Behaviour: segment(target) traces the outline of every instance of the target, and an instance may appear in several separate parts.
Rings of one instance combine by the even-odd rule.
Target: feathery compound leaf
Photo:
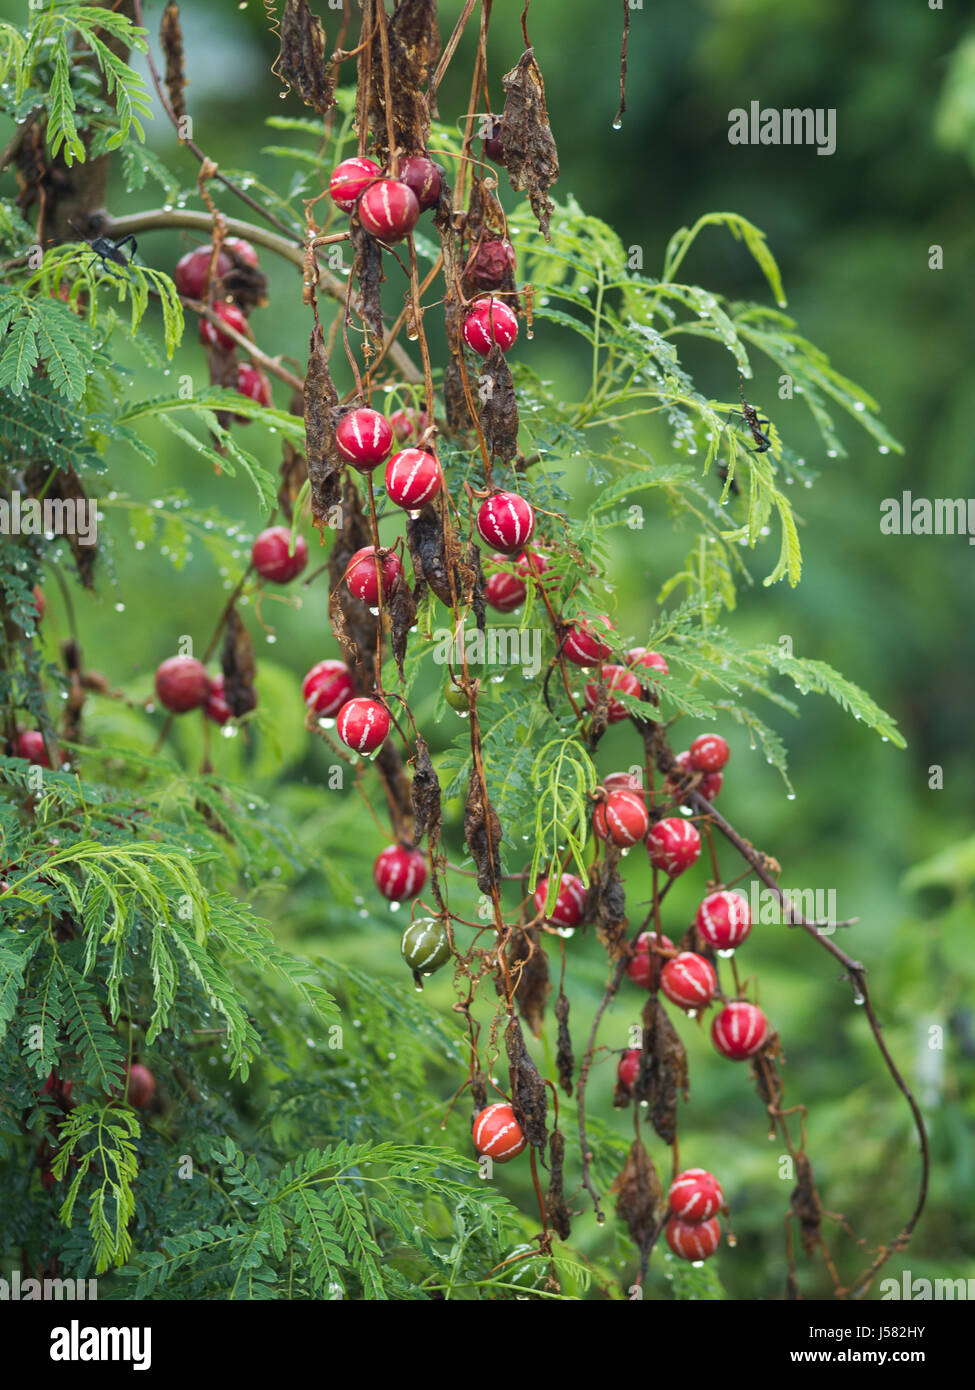
[[[896,722],[861,689],[822,661],[785,655],[776,647],[768,646],[758,649],[773,669],[791,678],[800,692],[804,694],[812,691],[830,696],[857,719],[862,721],[896,746],[902,748],[906,747],[906,741],[897,728]]]

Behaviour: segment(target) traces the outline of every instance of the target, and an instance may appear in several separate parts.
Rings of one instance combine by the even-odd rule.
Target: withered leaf
[[[436,0],[401,0],[388,22],[388,38],[393,137],[397,146],[407,153],[420,153],[426,148],[430,127],[429,103],[425,89],[433,67],[441,54]],[[389,154],[388,146],[382,42],[378,32],[372,44],[372,80],[370,96],[370,123],[374,138],[374,146],[382,159]]]
[[[384,280],[380,243],[363,229],[357,218],[353,217],[350,228],[350,237],[353,250],[353,262],[352,271],[360,290],[356,305],[356,309],[368,331],[376,341],[371,344],[366,342],[365,349],[367,357],[382,344],[384,336],[381,300],[381,286]]]
[[[549,240],[549,219],[555,205],[546,193],[559,177],[558,155],[548,120],[542,76],[532,51],[529,47],[516,65],[501,81],[507,94],[502,117],[502,139],[506,165],[513,189],[526,193],[544,236]]]
[[[573,1092],[574,1056],[568,1025],[569,1011],[569,1000],[561,988],[554,1009],[558,1025],[558,1037],[556,1063],[560,1086],[570,1098]]]
[[[483,893],[489,894],[501,878],[500,846],[502,833],[498,815],[490,801],[486,802],[476,767],[472,769],[465,808],[464,827],[464,839],[475,863],[478,886]]]
[[[537,929],[518,929],[514,935],[507,951],[509,966],[518,981],[515,991],[515,997],[521,1015],[535,1037],[540,1037],[546,1002],[551,990],[547,956],[541,948]]]
[[[417,842],[429,835],[431,848],[435,847],[440,834],[441,816],[441,787],[430,756],[428,745],[421,735],[417,735],[417,751],[413,760],[414,768],[411,791],[411,800],[414,823],[414,832]]]
[[[505,1033],[505,1043],[509,1064],[509,1076],[513,1105],[520,1124],[529,1143],[539,1149],[544,1147],[546,1139],[547,1090],[534,1062],[526,1048],[520,1024],[515,1016],[509,1020]]]
[[[256,669],[252,642],[249,634],[235,607],[228,614],[221,657],[221,664],[224,677],[224,697],[233,715],[238,718],[248,713],[256,707],[257,701],[254,683]]]
[[[484,363],[478,381],[478,399],[480,403],[480,422],[490,454],[508,463],[517,451],[519,420],[512,375],[500,346],[494,343]]]
[[[338,402],[337,392],[329,370],[327,351],[321,324],[316,324],[311,335],[309,360],[304,386],[303,413],[305,422],[307,467],[311,485],[311,506],[313,523],[321,533],[328,522],[329,514],[340,499],[339,472],[341,465],[335,442],[335,430],[332,413]]]
[[[385,612],[389,615],[391,647],[401,678],[404,679],[404,663],[410,631],[416,621],[417,609],[417,600],[401,570],[397,575],[393,586],[384,604]]]
[[[655,995],[651,995],[643,1010],[643,1043],[639,1071],[632,1091],[637,1100],[647,1102],[650,1107],[650,1121],[658,1135],[668,1144],[672,1144],[676,1133],[678,1094],[688,1094],[688,1074],[686,1052],[661,1003]]]
[[[655,1237],[667,1210],[667,1201],[660,1178],[648,1153],[640,1139],[635,1138],[622,1170],[610,1189],[617,1196],[616,1213],[626,1226],[634,1242],[643,1251]]]
[[[85,589],[93,589],[93,573],[98,551],[95,528],[84,525],[84,520],[95,508],[88,498],[80,477],[70,465],[65,469],[55,469],[48,461],[33,461],[25,471],[25,482],[28,495],[35,498],[42,498],[66,518],[74,514],[75,526],[62,525],[61,530],[66,533],[80,581]],[[83,543],[82,534],[89,537],[89,543]]]
[[[184,91],[187,84],[184,71],[184,53],[178,5],[170,0],[163,13],[160,26],[160,43],[165,59],[165,74],[164,81],[172,112],[179,121],[186,113]]]
[[[563,1171],[564,1164],[565,1142],[563,1134],[554,1128],[549,1138],[550,1180],[545,1199],[545,1205],[548,1224],[562,1240],[568,1240],[571,1233],[570,1214],[565,1201]]]
[[[612,957],[618,956],[622,950],[626,931],[625,894],[618,867],[620,851],[615,847],[607,843],[603,865],[594,865],[590,872],[590,885],[584,905],[583,921],[594,924],[599,939]]]
[[[317,114],[325,114],[334,104],[333,88],[328,69],[325,32],[320,19],[312,15],[306,0],[286,0],[285,10],[281,20],[281,49],[272,70],[285,81],[307,106],[312,107]]]
[[[446,606],[450,607],[452,602],[445,550],[442,519],[438,509],[428,504],[423,508],[418,517],[408,519],[406,530],[407,545],[411,555],[416,579],[429,587]]]
[[[796,1169],[797,1183],[791,1194],[790,1201],[790,1210],[799,1222],[801,1243],[806,1254],[811,1255],[820,1241],[820,1231],[822,1212],[821,1204],[815,1184],[811,1162],[807,1154],[801,1151],[796,1157]]]

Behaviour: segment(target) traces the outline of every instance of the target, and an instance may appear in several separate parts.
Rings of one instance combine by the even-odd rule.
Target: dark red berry
[[[246,336],[247,322],[245,315],[236,306],[220,300],[213,307],[213,311],[222,322],[235,331]],[[235,341],[208,319],[201,317],[199,328],[200,341],[207,346],[219,346],[229,351],[235,346]]]
[[[14,755],[28,761],[32,764],[48,768],[52,766],[48,755],[43,735],[39,730],[23,730],[16,736]]]
[[[505,354],[518,337],[518,324],[517,317],[511,308],[501,300],[489,297],[477,301],[464,320],[462,331],[464,340],[471,349],[482,356],[486,356],[496,344]]]
[[[480,243],[470,261],[467,268],[466,277],[467,283],[476,290],[490,291],[501,288],[514,268],[516,261],[515,251],[510,241],[503,239],[490,239]]]
[[[146,1066],[135,1063],[127,1067],[127,1085],[126,1092],[129,1103],[136,1108],[143,1109],[147,1108],[155,1094],[156,1082],[154,1076]]]
[[[370,184],[358,202],[357,213],[362,226],[369,234],[386,243],[395,243],[410,233],[416,225],[420,211],[419,203],[411,188],[397,180],[382,178]]]
[[[422,213],[432,207],[439,201],[442,182],[442,175],[440,167],[427,157],[416,155],[402,160],[399,167],[399,178],[413,191]]]
[[[696,770],[704,772],[717,772],[724,768],[730,758],[730,750],[726,741],[718,735],[706,734],[698,737],[692,742],[688,751],[690,765]]]
[[[361,407],[351,411],[340,420],[336,430],[336,446],[342,457],[362,472],[368,472],[380,464],[388,457],[393,442],[393,430],[390,422],[379,412],[367,407]]]
[[[498,570],[489,575],[487,579],[484,594],[485,601],[499,612],[507,613],[516,610],[525,600],[527,593],[527,586],[516,574],[503,570]],[[510,558],[498,552],[491,556],[493,563],[504,563]]]
[[[249,398],[265,408],[271,407],[272,399],[270,382],[265,373],[252,363],[245,362],[238,365],[237,374],[237,389],[240,394]],[[237,415],[234,418],[241,424],[251,424],[250,417]]]
[[[354,157],[341,162],[332,173],[329,183],[329,192],[336,205],[345,212],[352,212],[358,200],[369,185],[383,174],[380,166],[370,159],[363,157]]]
[[[513,492],[499,491],[482,501],[477,513],[476,520],[477,529],[484,541],[505,554],[513,554],[519,551],[530,539],[534,531],[535,519],[533,508],[524,498]]]
[[[257,572],[262,578],[277,583],[286,583],[301,573],[307,564],[308,548],[303,536],[296,534],[293,554],[291,550],[291,531],[289,527],[279,526],[268,528],[258,535],[252,549],[252,561]]]
[[[233,713],[225,697],[225,679],[222,673],[214,677],[211,682],[210,693],[204,705],[204,713],[208,719],[222,726],[229,721]]]
[[[157,697],[165,708],[175,713],[183,713],[204,705],[209,694],[211,682],[203,665],[195,658],[188,656],[176,656],[163,661],[157,669],[155,676],[155,686]]]
[[[353,554],[348,563],[345,576],[348,588],[355,597],[372,607],[379,603],[379,582],[377,578],[376,552],[374,547],[368,546],[360,549]],[[379,567],[382,575],[382,591],[384,599],[389,595],[402,567],[398,556],[393,552],[381,558]]]
[[[416,896],[422,891],[427,879],[427,859],[421,850],[407,845],[392,845],[383,850],[375,861],[373,875],[375,884],[384,897],[392,901],[405,901]]]
[[[305,704],[322,717],[332,717],[337,714],[344,704],[355,696],[355,686],[350,669],[343,661],[327,659],[318,663],[310,669],[303,681],[302,694]]]
[[[356,697],[344,704],[339,712],[336,728],[339,736],[346,745],[357,752],[366,755],[376,752],[382,745],[388,736],[391,721],[388,709],[379,701],[366,697]]]
[[[483,153],[486,158],[499,165],[505,165],[505,155],[502,137],[502,118],[493,116],[488,119],[487,133],[482,142]]]
[[[659,986],[660,976],[665,959],[650,948],[657,946],[666,950],[673,950],[673,942],[665,935],[654,932],[641,932],[636,939],[634,953],[627,962],[626,974],[637,985],[646,989],[655,989]]]

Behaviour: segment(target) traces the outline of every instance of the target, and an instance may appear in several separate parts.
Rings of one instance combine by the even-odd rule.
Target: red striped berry
[[[528,1142],[515,1116],[512,1106],[504,1102],[493,1104],[485,1108],[476,1116],[473,1126],[473,1140],[478,1155],[491,1157],[494,1162],[502,1163],[509,1161],[523,1151]]]
[[[208,696],[211,682],[203,665],[195,658],[188,656],[175,656],[162,662],[155,673],[155,688],[158,699],[170,712],[183,713],[204,705]]]
[[[180,258],[173,271],[173,280],[180,295],[197,300],[203,299],[206,292],[212,254],[212,244],[195,248]],[[234,267],[231,258],[223,250],[218,254],[214,278],[219,279]]]
[[[394,412],[390,418],[390,423],[394,438],[401,443],[411,438],[419,439],[428,427],[429,423],[428,417],[425,411],[408,407]]]
[[[235,341],[208,319],[201,317],[199,327],[199,336],[201,343],[210,347],[218,345],[228,351],[235,347]],[[238,333],[246,336],[247,320],[242,311],[235,306],[224,301],[219,301],[213,305],[213,311],[222,322]]]
[[[342,211],[352,212],[358,200],[370,184],[382,175],[381,167],[370,159],[363,157],[355,157],[343,161],[337,166],[330,177],[329,190],[332,199]]]
[[[238,365],[237,374],[237,389],[240,394],[249,398],[265,408],[271,407],[272,397],[270,383],[266,375],[252,363],[245,362]],[[244,424],[250,424],[251,420],[248,416],[235,415],[235,421]]]
[[[402,160],[399,167],[399,177],[413,192],[418,202],[420,211],[425,211],[432,207],[439,201],[442,182],[442,175],[440,167],[426,156],[415,155]]]
[[[729,746],[722,737],[712,734],[704,734],[692,741],[689,750],[689,764],[696,770],[704,772],[718,772],[727,764],[730,754]]]
[[[634,845],[645,838],[649,824],[647,808],[641,796],[635,792],[627,790],[612,791],[604,800],[597,803],[592,818],[594,834],[601,840],[609,840],[617,846],[624,848]]]
[[[262,578],[277,583],[286,583],[302,572],[306,565],[308,557],[308,548],[304,537],[299,534],[295,536],[294,550],[291,552],[291,530],[287,527],[270,527],[258,535],[252,547],[252,562],[257,572]]]
[[[540,552],[526,549],[516,562],[517,571],[522,578],[538,578],[552,568],[549,562]],[[551,587],[552,581],[546,581],[547,587]]]
[[[359,200],[357,210],[360,223],[369,234],[386,243],[396,243],[412,231],[419,217],[420,205],[412,189],[400,181],[387,178],[381,178],[369,185]]]
[[[714,1254],[720,1242],[720,1223],[717,1217],[704,1222],[685,1221],[673,1216],[667,1223],[665,1232],[668,1245],[675,1255],[683,1259],[695,1262],[704,1260]]]
[[[376,549],[368,545],[356,551],[349,560],[345,574],[347,587],[354,597],[371,606],[377,605],[379,601],[379,582],[377,578]],[[400,560],[396,554],[390,553],[380,559],[379,567],[382,578],[382,591],[384,599],[389,595],[402,568]]]
[[[602,785],[606,791],[617,791],[624,790],[640,792],[642,788],[642,781],[640,776],[625,772],[617,772],[610,774],[603,778]]]
[[[711,1035],[714,1045],[722,1055],[732,1060],[743,1060],[757,1053],[765,1043],[768,1035],[768,1022],[763,1012],[756,1005],[743,1001],[735,1001],[725,1006],[712,1022]]]
[[[32,764],[47,768],[51,768],[51,762],[48,755],[43,735],[39,730],[23,730],[17,734],[14,746],[14,756],[24,759]]]
[[[259,264],[258,254],[253,245],[244,239],[235,237],[227,237],[224,242],[225,249],[249,266],[256,269]]]
[[[222,726],[226,724],[232,716],[232,711],[225,697],[225,679],[222,673],[212,679],[208,697],[203,707],[205,716],[212,721]]]
[[[672,877],[676,877],[696,862],[701,850],[700,834],[690,822],[680,817],[671,817],[659,821],[650,829],[647,839],[647,846],[650,860],[654,867],[662,870]]]
[[[339,736],[346,745],[355,751],[367,755],[376,752],[383,744],[388,736],[391,722],[388,710],[382,703],[367,697],[357,697],[344,704],[339,712],[336,728]]]
[[[510,555],[520,550],[530,539],[534,531],[535,523],[534,511],[530,504],[518,494],[503,490],[494,493],[480,504],[476,519],[477,529],[484,541],[506,555]]]
[[[336,444],[339,454],[361,472],[368,472],[384,461],[388,456],[392,446],[393,432],[390,422],[380,413],[367,407],[361,407],[351,411],[340,420],[336,430]]]
[[[603,667],[603,682],[610,691],[617,690],[624,694],[639,698],[642,692],[639,681],[633,673],[618,665],[608,664]],[[629,713],[621,701],[609,699],[607,717],[610,724],[617,723],[627,718]],[[587,710],[592,711],[596,706],[598,683],[594,681],[586,684],[584,695]]]
[[[691,952],[682,952],[665,963],[661,973],[660,987],[667,998],[684,1009],[699,1009],[704,1007],[712,1000],[718,984],[716,972],[706,958]]]
[[[464,340],[471,349],[482,356],[487,356],[496,343],[506,353],[516,340],[518,333],[517,316],[503,300],[488,298],[476,302],[473,308],[465,318],[462,331]]]
[[[586,890],[581,880],[572,874],[564,873],[561,878],[558,892],[551,910],[546,919],[549,923],[566,928],[574,928],[581,924],[583,919]],[[538,881],[534,895],[534,903],[537,913],[544,910],[549,881],[549,877],[544,877]]]
[[[636,647],[626,652],[626,658],[629,665],[650,670],[658,670],[665,675],[669,672],[669,667],[664,657],[659,653],[643,647]]]
[[[427,864],[425,855],[417,848],[404,845],[392,845],[383,850],[376,859],[373,872],[374,881],[381,894],[391,901],[405,901],[416,896],[422,891],[427,879]]]
[[[442,471],[435,455],[422,449],[409,448],[392,455],[387,464],[385,474],[385,484],[388,497],[396,505],[408,510],[417,510],[440,492],[443,482]]]
[[[720,793],[723,783],[723,774],[719,772],[702,774],[696,788],[700,795],[709,801],[713,801]],[[694,774],[695,770],[690,766],[689,751],[684,751],[677,754],[675,760],[685,776]],[[682,791],[674,777],[668,777],[666,783],[667,794],[671,797],[683,796]]]
[[[654,932],[641,932],[636,940],[634,953],[627,962],[626,974],[638,986],[648,989],[656,989],[659,985],[663,958],[650,949],[658,945],[661,949],[674,950],[673,942],[665,935]]]
[[[527,587],[517,574],[501,570],[493,573],[487,579],[484,594],[485,600],[490,606],[503,613],[514,611],[524,602],[527,594]],[[491,556],[492,561],[503,563],[510,557],[497,553]]]
[[[751,915],[748,900],[738,893],[723,890],[708,895],[699,906],[696,917],[696,924],[701,934],[710,945],[719,950],[730,950],[740,945],[751,931]]]
[[[642,1053],[641,1048],[633,1048],[625,1051],[620,1058],[617,1070],[618,1081],[623,1089],[631,1093],[638,1077]]]
[[[562,655],[575,664],[584,667],[594,666],[611,655],[612,649],[603,639],[602,629],[611,634],[611,625],[606,617],[600,616],[582,618],[574,623],[566,636],[562,649]]]
[[[709,1172],[701,1168],[691,1168],[680,1173],[671,1185],[668,1193],[671,1213],[680,1220],[687,1222],[701,1222],[709,1220],[719,1212],[724,1204],[723,1192],[716,1178]]]
[[[355,687],[350,668],[341,660],[327,659],[318,663],[311,668],[304,679],[302,687],[303,702],[321,716],[331,717],[337,714],[344,704],[355,696]]]

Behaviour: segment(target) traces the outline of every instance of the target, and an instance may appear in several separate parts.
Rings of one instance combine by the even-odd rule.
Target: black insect
[[[739,372],[739,391],[742,408],[741,417],[748,428],[755,443],[755,448],[749,452],[763,453],[771,449],[771,441],[767,433],[763,431],[763,426],[769,426],[771,422],[767,418],[760,417],[756,408],[748,403],[744,396],[744,380]]]
[[[717,471],[722,484],[726,484],[728,480],[729,469],[727,464],[720,464]],[[729,489],[730,493],[735,496],[738,496],[740,491],[736,478],[732,476]]]
[[[97,236],[87,242],[93,254],[89,266],[96,260],[100,262],[102,271],[116,277],[119,273],[112,268],[113,264],[128,270],[137,249],[136,239],[131,233],[117,241],[113,241],[107,237]],[[131,249],[127,257],[124,248],[131,244]]]

